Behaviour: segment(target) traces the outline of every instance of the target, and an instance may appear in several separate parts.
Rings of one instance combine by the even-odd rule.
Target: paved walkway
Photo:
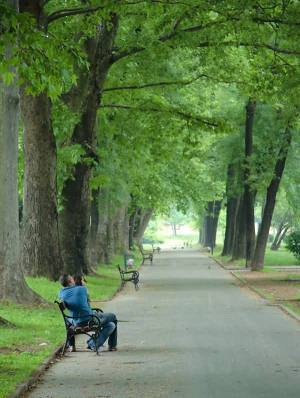
[[[182,250],[157,255],[153,266],[144,266],[141,274],[142,286],[137,293],[130,285],[111,302],[106,305],[106,310],[116,311],[120,318],[129,322],[119,323],[119,351],[114,353],[105,352],[99,357],[89,352],[70,353],[47,372],[38,387],[30,394],[30,398],[101,398],[155,398],[159,397],[182,398],[300,398],[300,325],[277,308],[269,305],[246,290],[236,286],[232,276],[199,252]]]

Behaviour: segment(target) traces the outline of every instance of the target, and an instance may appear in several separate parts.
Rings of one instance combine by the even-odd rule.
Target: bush
[[[287,236],[286,241],[286,246],[289,251],[299,260],[300,260],[300,231],[294,231]]]

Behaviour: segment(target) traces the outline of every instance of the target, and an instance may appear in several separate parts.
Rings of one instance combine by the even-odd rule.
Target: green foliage
[[[286,246],[289,251],[299,260],[300,260],[300,232],[299,230],[295,230],[288,235],[286,239]]]

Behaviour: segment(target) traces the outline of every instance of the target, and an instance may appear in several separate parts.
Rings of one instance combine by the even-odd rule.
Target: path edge
[[[294,319],[295,320],[300,323],[300,316],[297,314],[292,310],[283,304],[277,303],[273,303],[259,291],[259,290],[252,286],[248,284],[245,280],[235,273],[235,271],[228,270],[222,263],[222,262],[211,256],[208,257],[212,259],[212,260],[222,268],[229,273],[246,287],[250,290],[254,292],[256,294],[261,298],[265,300],[271,305],[280,309],[287,315]]]
[[[44,374],[46,370],[48,370],[58,357],[63,347],[63,345],[59,345],[52,354],[49,355],[39,366],[36,370],[35,369],[29,378],[29,379],[25,381],[18,385],[16,389],[9,395],[8,394],[7,398],[17,398],[24,397],[24,396],[34,385],[38,380],[42,374]]]

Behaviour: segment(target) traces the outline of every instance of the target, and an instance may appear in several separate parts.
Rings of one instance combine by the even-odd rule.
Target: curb
[[[273,303],[267,298],[257,289],[254,287],[250,285],[242,278],[235,273],[235,271],[230,271],[218,260],[211,256],[208,256],[213,260],[223,269],[227,271],[240,282],[250,290],[257,294],[259,297],[267,301],[270,305],[275,306],[282,310],[286,315],[288,315],[295,320],[299,322],[300,322],[300,316],[292,310],[285,305],[283,304],[277,303]]]
[[[13,393],[9,394],[7,398],[19,398],[24,397],[24,393],[25,395],[36,383],[41,375],[52,365],[62,349],[62,345],[60,345],[49,357],[45,359],[42,363],[33,373],[28,380],[20,384]]]

